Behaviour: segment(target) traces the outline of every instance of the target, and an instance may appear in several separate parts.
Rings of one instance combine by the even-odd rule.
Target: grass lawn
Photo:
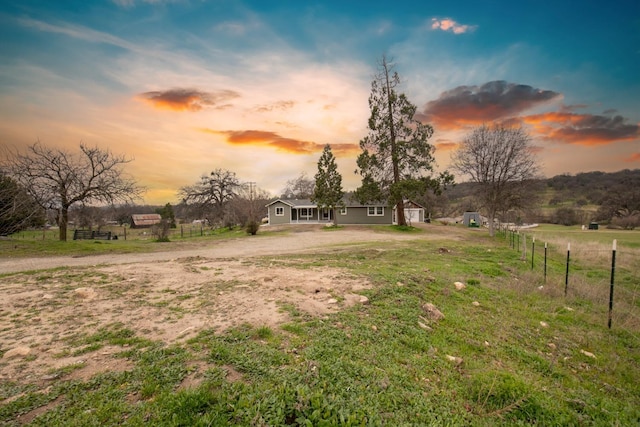
[[[389,243],[364,245],[350,251],[332,249],[319,254],[302,254],[254,260],[265,268],[281,264],[302,269],[324,266],[344,269],[348,273],[367,278],[375,286],[363,292],[369,301],[323,317],[314,317],[291,306],[285,308],[291,320],[277,328],[246,324],[220,334],[206,329],[185,343],[173,345],[150,341],[121,325],[113,325],[94,335],[69,344],[71,351],[108,345],[121,347],[118,356],[131,361],[133,368],[124,372],[107,372],[85,381],[65,381],[63,372],[45,393],[36,390],[39,379],[22,385],[5,380],[0,381],[0,425],[18,425],[18,416],[48,404],[51,408],[32,419],[32,425],[53,426],[115,425],[223,426],[228,425],[264,426],[403,425],[638,425],[640,421],[640,322],[632,321],[606,328],[607,305],[585,293],[562,294],[562,266],[552,269],[547,283],[501,238],[490,239],[485,233],[470,230],[464,239],[447,239],[445,226],[437,228],[440,238]],[[620,286],[637,289],[640,270],[629,270]],[[207,367],[195,385],[183,387],[195,365]],[[637,299],[628,310],[637,320],[640,310]],[[464,282],[467,287],[459,291],[453,283]],[[536,233],[557,232],[553,229],[540,229]]]

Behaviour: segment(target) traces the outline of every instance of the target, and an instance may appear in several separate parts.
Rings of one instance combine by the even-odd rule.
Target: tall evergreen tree
[[[318,162],[318,170],[315,176],[315,184],[314,193],[311,201],[315,202],[320,209],[325,208],[330,209],[333,216],[333,222],[336,227],[338,223],[336,212],[336,207],[342,206],[342,198],[344,194],[342,187],[342,177],[338,171],[336,162],[329,143],[324,148],[321,156]]]
[[[372,83],[369,105],[371,113],[368,123],[369,134],[360,141],[360,147],[363,151],[357,158],[357,172],[363,177],[362,184],[355,192],[357,199],[363,203],[374,201],[386,201],[388,205],[397,207],[397,224],[407,225],[404,213],[404,200],[425,192],[428,186],[438,182],[429,178],[433,170],[435,148],[427,142],[433,134],[433,128],[420,122],[414,118],[416,108],[403,93],[399,93],[395,90],[400,83],[400,78],[397,72],[393,71],[393,65],[383,56],[379,65],[379,71]]]

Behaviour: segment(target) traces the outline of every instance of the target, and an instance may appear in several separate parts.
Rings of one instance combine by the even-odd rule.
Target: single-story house
[[[266,205],[268,212],[268,225],[295,224],[328,223],[333,222],[333,213],[330,209],[320,208],[309,199],[277,199]],[[396,208],[391,209],[385,204],[362,204],[345,198],[343,207],[336,209],[337,221],[339,225],[358,224],[396,224]],[[424,208],[416,203],[409,201],[405,201],[405,216],[408,222],[423,222],[425,217]]]
[[[130,224],[131,228],[143,228],[152,226],[160,223],[162,218],[160,214],[131,214],[131,220]]]

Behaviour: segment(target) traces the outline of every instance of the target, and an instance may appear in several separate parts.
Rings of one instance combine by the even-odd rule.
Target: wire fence
[[[609,328],[616,327],[622,328],[635,334],[640,333],[640,252],[637,248],[619,245],[615,238],[608,244],[582,238],[576,239],[568,239],[562,236],[537,235],[537,233],[505,228],[500,230],[501,236],[530,268],[533,276],[540,284],[539,289],[572,303],[586,305],[591,311],[601,316]]]
[[[152,240],[158,238],[153,228],[133,228],[126,226],[109,225],[100,227],[99,230],[105,233],[110,232],[113,240]],[[216,227],[207,226],[203,224],[178,224],[176,228],[170,228],[168,231],[168,236],[171,240],[195,238],[215,235],[220,233],[223,229]],[[47,228],[39,230],[25,230],[11,235],[11,239],[51,241],[59,240],[59,228]],[[67,231],[67,239],[71,241],[77,228],[71,226]]]

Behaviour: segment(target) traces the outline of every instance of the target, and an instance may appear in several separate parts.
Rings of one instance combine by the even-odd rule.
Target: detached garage
[[[420,205],[412,201],[408,200],[404,202],[404,213],[407,223],[417,223],[425,221],[425,209]],[[394,208],[394,223],[397,223],[396,211]]]

